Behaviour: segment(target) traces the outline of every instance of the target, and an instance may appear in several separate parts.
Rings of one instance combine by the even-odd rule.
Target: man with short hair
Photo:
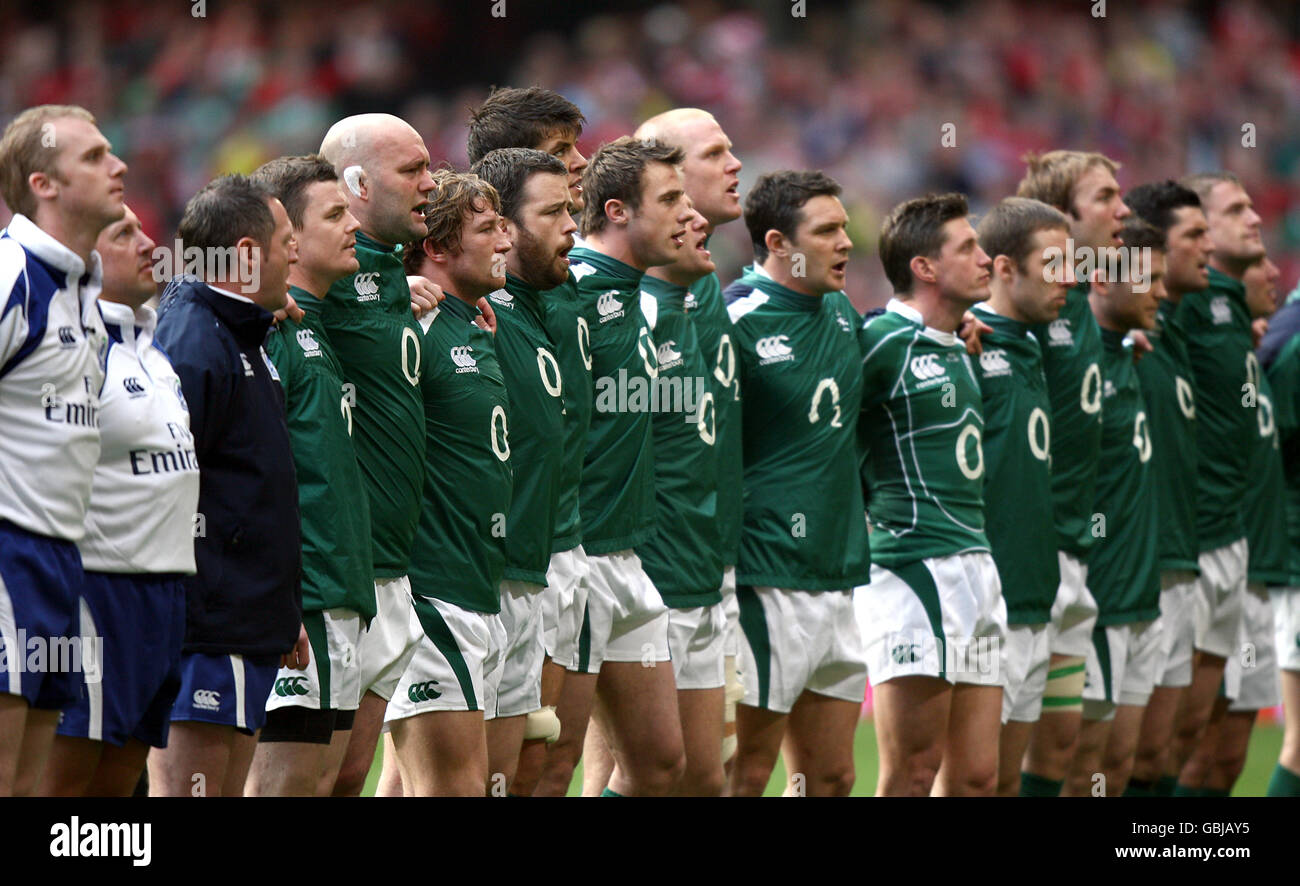
[[[26,109],[9,123],[0,139],[0,194],[14,215],[0,237],[0,288],[6,303],[0,314],[0,408],[5,430],[0,437],[0,595],[4,690],[0,698],[0,796],[30,794],[40,779],[54,735],[59,710],[77,697],[75,675],[62,671],[36,672],[17,666],[26,656],[25,636],[63,643],[77,635],[78,601],[85,575],[76,543],[82,538],[101,439],[96,417],[107,337],[97,304],[103,276],[94,245],[103,228],[124,217],[124,163],[114,155],[89,112],[74,106],[47,105]]]
[[[406,271],[431,279],[447,296],[438,309],[422,318],[424,363],[421,384],[426,420],[426,471],[420,517],[410,564],[415,613],[423,633],[385,713],[405,796],[483,796],[489,785],[490,770],[484,723],[497,715],[497,695],[509,642],[500,593],[513,482],[507,392],[491,333],[475,325],[478,301],[504,284],[504,255],[511,247],[499,216],[500,202],[494,188],[474,175],[439,168],[432,176],[426,237],[406,253]]]
[[[268,337],[266,348],[285,390],[287,424],[293,450],[303,537],[303,621],[313,653],[304,673],[281,667],[267,702],[267,721],[261,732],[245,792],[249,795],[327,795],[332,791],[360,699],[360,668],[356,653],[364,627],[375,615],[368,502],[351,437],[352,392],[344,388],[341,368],[322,318],[327,295],[335,281],[358,271],[354,236],[360,224],[351,214],[333,165],[318,155],[279,158],[261,166],[252,177],[282,201],[298,243],[298,260],[289,271],[290,294],[304,314],[301,320],[283,319]]]
[[[1017,796],[1020,790],[1020,767],[1034,724],[1040,716],[1050,659],[1048,635],[1051,609],[1060,580],[1051,496],[1051,403],[1042,366],[1042,347],[1029,328],[1052,323],[1065,303],[1067,286],[1073,285],[1073,267],[1064,257],[1070,222],[1061,211],[1029,198],[1007,197],[985,215],[978,228],[981,248],[993,259],[989,301],[975,305],[979,315],[993,330],[984,336],[977,377],[982,391],[985,427],[982,442],[986,463],[984,500],[986,531],[1008,609],[1001,736],[999,740],[998,795]],[[1063,264],[1063,273],[1053,273],[1053,263]]]
[[[862,480],[873,530],[871,584],[857,591],[857,616],[866,644],[881,760],[877,795],[972,795],[992,795],[997,784],[997,742],[1002,706],[1002,650],[1007,628],[1007,608],[984,528],[984,424],[980,389],[970,360],[955,333],[964,312],[989,296],[991,260],[979,245],[964,195],[952,193],[912,199],[896,206],[884,219],[880,240],[881,261],[896,294],[884,313],[863,325],[863,406],[858,424],[863,450]]]
[[[1161,613],[1162,649],[1156,673],[1156,683],[1146,707],[1132,776],[1125,791],[1128,796],[1171,795],[1177,779],[1166,773],[1176,713],[1181,699],[1192,680],[1192,596],[1198,570],[1196,486],[1186,478],[1197,462],[1197,425],[1193,375],[1186,334],[1176,315],[1183,295],[1204,289],[1208,281],[1208,263],[1211,246],[1206,222],[1197,193],[1171,180],[1137,186],[1126,196],[1133,213],[1165,234],[1166,271],[1156,327],[1147,333],[1153,350],[1138,363],[1137,371],[1145,402],[1154,456],[1151,466],[1160,524]]]
[[[177,275],[167,287],[160,306],[156,341],[171,359],[189,406],[195,453],[201,469],[195,551],[197,574],[187,580],[186,636],[181,663],[181,679],[168,746],[149,755],[150,793],[157,796],[241,796],[258,731],[266,717],[266,701],[281,665],[306,666],[309,650],[301,622],[300,515],[281,384],[262,345],[275,312],[286,305],[288,269],[297,259],[292,227],[281,201],[240,174],[213,180],[188,202],[177,232],[191,270],[190,254],[203,257],[199,276]]]
[[[786,170],[762,175],[746,199],[744,216],[756,260],[725,292],[734,329],[740,381],[747,402],[743,416],[745,508],[736,577],[741,626],[740,671],[745,675],[744,698],[737,710],[738,748],[729,780],[732,796],[761,796],[780,751],[789,775],[787,793],[847,797],[855,780],[853,739],[866,686],[866,660],[853,609],[853,588],[868,581],[869,552],[862,496],[857,480],[855,418],[862,395],[857,313],[843,292],[851,246],[839,184],[820,172]]]
[[[1121,796],[1130,774],[1143,715],[1161,659],[1162,625],[1159,619],[1158,518],[1150,462],[1160,455],[1153,450],[1144,398],[1126,337],[1132,329],[1153,329],[1163,291],[1165,234],[1134,217],[1122,228],[1125,262],[1107,260],[1092,282],[1089,297],[1103,340],[1103,430],[1092,523],[1098,538],[1088,555],[1089,586],[1098,605],[1098,616],[1087,661],[1083,695],[1083,722],[1064,792],[1068,796],[1090,796],[1101,790],[1103,796]]]
[[[467,147],[469,162],[476,163],[492,150],[513,147],[533,148],[557,157],[566,167],[570,177],[568,183],[573,212],[580,212],[584,204],[581,176],[588,162],[577,149],[577,139],[581,136],[586,120],[576,105],[551,90],[535,86],[526,88],[495,88],[482,105],[471,113]]]
[[[1052,402],[1051,426],[1058,445],[1053,454],[1053,493],[1061,582],[1053,607],[1049,643],[1052,656],[1044,698],[1044,711],[1034,728],[1022,772],[1022,790],[1031,796],[1058,796],[1074,752],[1081,721],[1084,660],[1089,648],[1098,610],[1087,580],[1087,557],[1095,538],[1091,531],[1092,501],[1097,475],[1102,415],[1101,336],[1088,302],[1088,280],[1078,274],[1056,321],[1032,330],[1042,346],[1044,369]],[[1065,213],[1071,222],[1068,262],[1090,253],[1095,260],[1106,249],[1120,244],[1119,233],[1128,212],[1115,176],[1119,164],[1099,153],[1059,150],[1025,157],[1027,168],[1016,195],[1039,200]]]
[[[185,635],[185,588],[181,577],[195,573],[193,525],[200,482],[188,407],[169,359],[152,343],[157,314],[145,304],[157,294],[153,255],[155,245],[129,207],[124,218],[105,227],[97,242],[104,278],[100,307],[110,339],[100,397],[101,456],[95,471],[85,536],[79,544],[87,576],[81,597],[81,636],[95,645],[81,650],[86,679],[79,699],[63,710],[41,793],[66,796],[131,796],[144,769],[149,747],[167,745],[169,715],[179,687],[181,650]]]
[[[1248,576],[1248,543],[1241,509],[1249,475],[1249,458],[1258,440],[1257,403],[1259,360],[1255,354],[1250,315],[1241,279],[1246,269],[1264,254],[1259,217],[1239,180],[1229,172],[1195,175],[1181,182],[1200,197],[1212,241],[1207,288],[1184,295],[1176,315],[1187,333],[1198,423],[1197,522],[1199,576],[1193,593],[1194,653],[1192,681],[1179,708],[1167,775],[1177,775],[1193,752],[1210,717],[1227,658],[1234,654]]]

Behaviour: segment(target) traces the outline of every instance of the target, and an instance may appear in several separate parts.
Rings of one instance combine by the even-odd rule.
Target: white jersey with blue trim
[[[89,270],[81,258],[19,213],[0,234],[0,429],[0,518],[33,533],[76,542],[82,539],[93,474],[100,448],[98,413],[107,337],[96,301],[103,283],[99,255],[92,251]]]
[[[101,300],[99,306],[110,341],[99,409],[101,452],[94,476],[85,536],[79,544],[86,571],[118,573],[195,573],[194,535],[200,476],[189,416],[180,381],[166,355],[152,343],[157,314],[147,306],[133,310],[129,305]]]

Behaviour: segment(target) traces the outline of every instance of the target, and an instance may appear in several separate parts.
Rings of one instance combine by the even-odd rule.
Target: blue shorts
[[[78,698],[81,679],[80,638],[76,636],[78,624],[78,601],[84,581],[81,556],[74,543],[31,533],[0,519],[0,693],[22,696],[32,708],[58,710]]]
[[[281,656],[212,655],[195,653],[183,653],[181,659],[181,686],[171,713],[171,721],[193,721],[232,726],[246,734],[254,734],[265,723],[267,702],[279,670]]]
[[[81,636],[98,638],[99,664],[98,674],[86,667],[79,700],[65,708],[57,730],[59,735],[105,742],[120,747],[131,737],[156,747],[166,747],[171,710],[179,689],[181,650],[185,634],[186,594],[179,575],[119,574],[86,572],[81,604]]]

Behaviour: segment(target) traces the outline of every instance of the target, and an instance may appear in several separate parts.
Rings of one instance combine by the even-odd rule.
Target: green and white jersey
[[[343,370],[343,381],[352,401],[353,439],[370,506],[374,575],[382,580],[407,574],[412,544],[419,517],[425,462],[424,408],[420,393],[421,363],[421,331],[412,314],[409,288],[398,252],[356,232],[356,254],[361,269],[354,275],[337,280],[325,298],[321,318]]]
[[[563,397],[564,417],[562,470],[560,474],[556,517],[552,543],[552,553],[571,550],[583,542],[583,530],[579,504],[579,495],[594,396],[591,371],[592,365],[589,326],[580,311],[576,282],[571,275],[566,283],[542,294],[545,328],[554,344],[564,383]]]
[[[965,347],[955,334],[927,327],[919,311],[902,301],[892,298],[884,313],[868,319],[861,329],[863,390],[859,435],[863,455],[862,474],[872,532],[872,556],[876,563],[891,569],[928,558],[991,550],[985,532],[983,491],[986,471],[982,442],[984,423],[981,390]]]
[[[1165,300],[1160,303],[1156,328],[1146,333],[1154,349],[1137,363],[1137,372],[1148,414],[1148,426],[1155,456],[1151,464],[1160,527],[1159,544],[1161,570],[1187,570],[1199,572],[1196,521],[1196,484],[1188,481],[1195,473],[1197,461],[1197,423],[1192,371],[1185,334],[1177,318],[1177,304]]]
[[[1057,445],[1053,453],[1052,473],[1055,516],[1059,548],[1083,559],[1094,540],[1090,528],[1101,438],[1102,383],[1101,370],[1102,348],[1099,328],[1092,313],[1088,297],[1088,284],[1071,287],[1057,320],[1031,328],[1042,348],[1044,369],[1052,402],[1051,424]]]
[[[494,343],[509,397],[511,425],[510,443],[512,464],[528,467],[515,475],[509,516],[506,525],[506,553],[505,578],[545,586],[552,545],[564,457],[565,418],[563,400],[564,379],[556,354],[557,349],[544,328],[542,293],[517,278],[507,275],[506,288],[490,295],[499,324]]]
[[[655,528],[654,466],[649,405],[652,383],[657,374],[656,349],[639,306],[642,272],[592,249],[579,247],[570,251],[571,271],[576,281],[579,309],[590,333],[591,373],[595,392],[579,494],[584,550],[594,556],[632,548],[649,538]]]
[[[742,410],[737,356],[732,325],[716,273],[711,273],[690,286],[685,299],[685,311],[695,328],[703,356],[710,368],[709,377],[715,399],[717,438],[714,448],[717,462],[718,493],[717,516],[720,550],[724,565],[734,565],[738,559],[743,516]]]
[[[1184,295],[1176,315],[1187,334],[1189,358],[1192,368],[1198,426],[1197,495],[1197,532],[1200,551],[1215,550],[1245,536],[1241,507],[1247,484],[1248,461],[1258,435],[1256,405],[1260,366],[1254,350],[1243,284],[1210,267],[1207,289]]]
[[[1041,348],[1028,326],[978,305],[980,319],[994,329],[985,335],[976,373],[982,391],[984,426],[982,445],[986,463],[984,490],[986,535],[1000,576],[1009,624],[1041,624],[1049,621],[1060,580],[1051,490],[1051,402],[1043,370]]]
[[[353,430],[351,398],[342,385],[342,370],[321,319],[325,303],[308,292],[292,286],[289,291],[305,314],[301,321],[283,320],[269,332],[265,348],[277,371],[285,396],[286,418],[297,478],[302,536],[302,604],[305,611],[345,608],[355,610],[367,623],[376,613],[368,500],[351,435]]]
[[[743,414],[744,492],[743,528],[737,571],[737,584],[805,590],[846,590],[869,582],[870,556],[862,496],[856,476],[855,422],[862,396],[861,358],[856,333],[860,317],[842,292],[813,297],[786,289],[760,270],[748,266],[741,279],[728,288],[728,294],[742,293],[728,304],[746,404]]]
[[[1290,547],[1287,529],[1286,486],[1277,423],[1278,410],[1268,375],[1260,374],[1257,415],[1257,439],[1249,461],[1248,480],[1243,507],[1243,516],[1247,534],[1249,555],[1248,570],[1249,581],[1280,586],[1290,585]]]
[[[1285,305],[1270,320],[1270,329],[1262,344],[1269,349],[1264,362],[1271,389],[1274,419],[1282,454],[1282,461],[1285,478],[1285,506],[1289,556],[1288,561],[1289,585],[1300,585],[1300,335],[1296,331],[1300,326],[1300,288],[1289,296]]]
[[[710,382],[711,369],[702,352],[694,325],[685,312],[687,288],[647,275],[642,280],[641,307],[648,328],[657,346],[657,407],[652,414],[656,512],[654,533],[634,549],[666,605],[677,609],[721,603],[720,589],[724,564],[720,549],[716,444],[718,432],[715,388]]]
[[[1157,543],[1159,527],[1151,464],[1153,449],[1144,401],[1131,350],[1123,345],[1124,334],[1102,328],[1103,358],[1103,432],[1101,453],[1090,529],[1097,537],[1088,558],[1088,585],[1099,606],[1098,627],[1150,620],[1159,616],[1160,575]]]
[[[446,299],[420,321],[425,330],[422,343],[425,360],[421,387],[426,417],[427,457],[422,509],[410,566],[411,591],[416,595],[442,600],[468,610],[490,613],[500,612],[499,583],[504,572],[507,529],[513,484],[506,387],[492,334],[473,323],[479,311],[448,292]]]

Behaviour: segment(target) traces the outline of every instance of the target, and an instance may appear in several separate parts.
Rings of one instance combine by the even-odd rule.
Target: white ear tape
[[[360,180],[363,170],[360,165],[353,165],[344,169],[343,174],[344,182],[353,195],[361,197]]]

